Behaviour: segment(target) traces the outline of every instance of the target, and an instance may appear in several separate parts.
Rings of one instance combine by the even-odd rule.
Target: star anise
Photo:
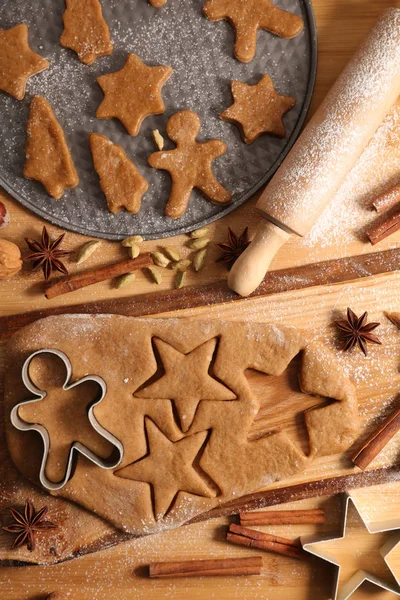
[[[342,336],[346,343],[344,350],[346,351],[350,350],[357,345],[366,357],[367,355],[367,343],[373,343],[381,345],[382,343],[377,336],[370,332],[374,330],[381,324],[377,322],[367,323],[368,313],[366,312],[359,318],[349,307],[347,310],[347,319],[335,321],[336,326],[341,330]]]
[[[226,266],[229,271],[239,257],[251,243],[248,236],[248,228],[247,226],[240,236],[237,235],[228,227],[228,239],[227,243],[217,243],[216,245],[222,252],[221,257],[215,262],[221,262],[226,265]]]
[[[60,259],[60,258],[71,254],[71,252],[59,249],[65,234],[64,233],[58,237],[55,241],[51,241],[46,227],[43,226],[42,237],[40,242],[28,238],[24,238],[32,253],[24,258],[24,260],[33,263],[33,269],[36,270],[42,268],[46,283],[50,278],[54,270],[58,271],[64,274],[68,274],[68,270]]]
[[[13,508],[10,509],[11,514],[15,522],[7,526],[1,527],[4,531],[17,534],[11,549],[17,548],[26,544],[29,551],[33,551],[35,547],[35,534],[39,531],[58,528],[55,524],[50,521],[46,521],[45,517],[48,511],[48,507],[44,506],[37,513],[32,503],[26,499],[24,511],[21,512]]]

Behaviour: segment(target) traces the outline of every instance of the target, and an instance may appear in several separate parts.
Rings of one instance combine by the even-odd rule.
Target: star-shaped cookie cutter
[[[10,419],[14,427],[21,431],[37,431],[42,438],[44,448],[39,475],[40,483],[48,490],[55,491],[64,487],[70,478],[73,465],[74,452],[80,453],[102,469],[113,469],[121,463],[123,455],[123,445],[118,439],[100,425],[94,415],[94,407],[100,403],[105,397],[107,390],[106,382],[101,377],[94,375],[89,375],[69,385],[72,375],[72,365],[67,355],[61,351],[52,349],[43,349],[35,352],[28,357],[22,368],[22,379],[26,388],[37,397],[17,404],[11,411]],[[65,477],[59,482],[52,482],[46,477],[45,470],[50,448],[50,438],[47,430],[43,425],[26,423],[18,414],[20,407],[43,400],[47,396],[47,392],[41,390],[34,385],[29,374],[29,368],[32,360],[42,354],[50,354],[59,357],[63,362],[66,369],[66,377],[62,389],[66,391],[70,390],[85,382],[90,381],[97,383],[101,390],[100,398],[93,402],[88,411],[88,418],[94,430],[113,445],[119,451],[116,459],[112,461],[100,458],[80,442],[74,442],[70,447]]]
[[[400,581],[392,569],[387,559],[389,554],[400,544],[400,519],[391,520],[384,523],[368,524],[363,517],[362,513],[355,500],[350,494],[344,493],[344,507],[341,528],[341,535],[333,537],[317,538],[314,536],[306,536],[301,538],[301,542],[303,549],[309,553],[322,559],[336,566],[336,573],[334,581],[334,587],[333,600],[346,600],[351,597],[356,590],[365,582],[369,582],[387,591],[393,592],[395,595],[400,596]],[[359,570],[345,583],[339,588],[341,565],[329,554],[327,550],[319,549],[318,544],[322,545],[332,541],[345,539],[349,507],[350,501],[369,534],[373,534],[393,531],[393,536],[389,537],[379,551],[397,585],[391,584],[384,580],[363,569]]]

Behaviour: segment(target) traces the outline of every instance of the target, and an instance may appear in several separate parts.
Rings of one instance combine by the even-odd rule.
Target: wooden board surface
[[[302,563],[266,554],[263,576],[245,579],[154,581],[141,577],[141,566],[157,560],[251,555],[251,551],[226,546],[222,539],[225,519],[195,525],[159,536],[125,544],[119,547],[51,568],[28,567],[19,569],[5,568],[1,569],[0,590],[6,600],[41,598],[46,592],[61,590],[74,599],[186,598],[240,598],[307,599],[330,598],[330,586],[333,570],[316,559]],[[204,308],[178,314],[197,314],[201,318],[224,318],[234,320],[274,321],[306,328],[331,346],[343,362],[343,366],[355,380],[366,408],[361,417],[367,418],[371,409],[384,414],[397,399],[400,386],[400,333],[385,319],[383,311],[400,309],[400,274],[394,274],[354,284],[292,292],[264,299],[255,299],[235,306]],[[308,241],[294,239],[282,249],[273,266],[279,268],[371,251],[359,226],[360,212],[354,206],[369,203],[372,191],[387,187],[400,176],[400,126],[397,109],[377,138],[369,163],[364,161],[351,181],[347,183],[347,196],[355,196],[352,207],[341,197],[325,220],[326,228],[320,228]],[[320,40],[319,72],[313,107],[317,106],[350,56],[382,10],[395,4],[388,0],[314,0]],[[356,311],[369,310],[372,317],[382,321],[381,335],[384,347],[372,349],[368,360],[357,354],[344,358],[333,336],[332,319],[349,305]],[[0,284],[0,315],[12,314],[49,306],[43,295],[41,276],[32,275],[27,267],[21,276]],[[395,518],[400,508],[400,496],[397,485],[358,493],[370,520]],[[11,211],[12,224],[0,233],[1,237],[15,241],[24,252],[24,236],[38,237],[43,223],[0,192]],[[51,301],[56,306],[148,292],[157,289],[140,275],[132,290],[116,291],[109,282]],[[228,225],[238,232],[248,223],[254,232],[257,217],[253,199],[233,214],[212,226],[213,240],[224,241]],[[211,282],[226,276],[223,268],[213,263],[219,252],[213,246],[209,252],[207,265],[201,275],[190,274],[189,283]],[[317,530],[333,529],[339,525],[339,508],[335,499],[305,501],[297,506],[312,507],[326,504],[329,516],[328,524]],[[104,242],[102,249],[84,268],[126,257],[120,246]],[[395,461],[398,457],[399,435],[390,445],[383,458],[372,466]],[[275,528],[276,533],[290,536],[315,532],[314,527]],[[379,592],[371,596],[371,588],[364,586],[353,598],[391,598],[394,594]],[[84,237],[67,233],[66,246],[74,249],[86,241]],[[324,464],[325,476],[336,474],[338,465],[331,459]],[[378,250],[400,245],[399,234],[373,250]],[[181,247],[186,239],[182,236],[169,241],[169,245]],[[400,555],[392,557],[394,566],[400,576]],[[171,275],[166,274],[161,287],[171,287]],[[0,371],[4,364],[4,347],[0,352]],[[152,250],[158,244],[147,243],[146,249]],[[71,260],[71,272],[79,271]],[[49,227],[54,236],[58,229]]]

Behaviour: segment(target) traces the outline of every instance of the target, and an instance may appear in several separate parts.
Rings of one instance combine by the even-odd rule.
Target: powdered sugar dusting
[[[346,179],[340,189],[307,236],[301,241],[301,245],[308,247],[335,247],[339,248],[345,244],[353,242],[360,238],[365,239],[364,232],[377,217],[376,213],[371,209],[373,200],[382,192],[389,188],[397,182],[400,170],[400,153],[397,148],[400,141],[400,106],[396,106],[388,116],[361,157],[357,164]],[[371,249],[369,245],[365,245],[363,251],[367,252]]]

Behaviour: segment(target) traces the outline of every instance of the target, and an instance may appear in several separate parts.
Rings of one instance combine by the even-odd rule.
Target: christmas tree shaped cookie
[[[50,195],[57,199],[61,198],[66,188],[73,188],[78,185],[79,179],[65,139],[64,132],[55,115],[50,104],[42,96],[36,96],[32,99],[27,127],[26,160],[24,171],[24,177],[36,180],[42,183]]]
[[[112,142],[105,136],[98,134],[90,134],[90,143],[95,169],[99,176],[101,188],[105,195],[110,212],[115,214],[119,212],[124,208],[135,215],[140,210],[142,197],[148,188],[148,183],[141,175],[136,166],[127,156],[122,147]]]
[[[30,49],[28,39],[28,28],[26,24],[21,24],[7,30],[0,30],[0,89],[19,100],[24,99],[27,80],[32,76],[48,68],[49,62]]]
[[[69,48],[76,52],[80,61],[88,65],[93,64],[97,57],[111,54],[113,49],[108,26],[103,16],[101,5],[99,0],[66,0],[66,9],[63,16],[64,29],[59,43],[64,47]]]

